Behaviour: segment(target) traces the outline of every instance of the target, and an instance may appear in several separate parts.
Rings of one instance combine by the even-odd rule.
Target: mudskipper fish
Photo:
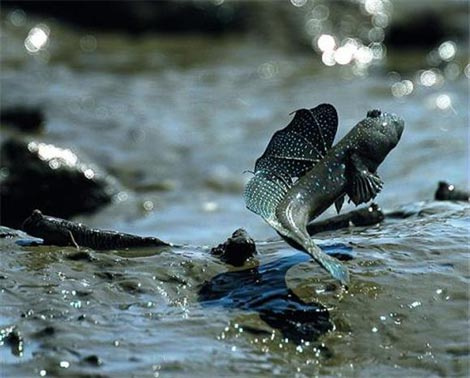
[[[309,236],[306,225],[334,203],[339,213],[346,194],[356,206],[371,200],[382,190],[383,183],[376,171],[389,152],[397,145],[404,128],[404,121],[398,116],[376,110],[369,111],[366,118],[361,121],[340,141],[332,147],[338,124],[338,114],[331,104],[322,104],[312,109],[301,109],[296,111],[293,119],[287,126],[274,134],[262,156],[256,160],[254,175],[246,185],[244,196],[247,208],[260,216],[271,226],[292,246],[309,254],[336,279],[346,286],[350,280],[347,268],[338,260],[322,252]]]

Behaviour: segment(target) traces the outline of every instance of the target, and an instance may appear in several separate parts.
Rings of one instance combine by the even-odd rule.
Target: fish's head
[[[371,171],[375,171],[385,158],[390,151],[398,144],[404,129],[404,120],[398,116],[394,114],[382,112],[379,110],[371,110],[367,112],[367,117],[358,123],[357,128],[355,151],[369,162],[368,166]]]

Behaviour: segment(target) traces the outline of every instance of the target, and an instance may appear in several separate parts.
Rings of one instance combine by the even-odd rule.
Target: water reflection
[[[286,285],[285,278],[286,272],[293,266],[311,259],[306,253],[297,253],[248,270],[222,273],[216,276],[202,286],[199,292],[199,300],[205,306],[218,306],[258,312],[261,319],[272,327],[281,331],[284,337],[298,344],[304,341],[312,341],[317,340],[319,336],[333,329],[327,308],[317,303],[305,303]],[[344,255],[351,257],[351,248],[344,245],[333,245],[321,247],[326,252],[335,256]]]

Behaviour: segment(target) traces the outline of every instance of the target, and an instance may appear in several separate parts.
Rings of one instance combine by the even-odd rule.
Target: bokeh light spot
[[[436,84],[437,82],[437,76],[435,72],[431,70],[426,70],[422,72],[419,79],[420,79],[421,84],[425,86],[432,86]]]
[[[332,51],[325,51],[322,55],[322,62],[327,66],[334,66],[336,63],[334,56],[334,52]]]
[[[335,38],[331,35],[327,34],[323,34],[318,38],[317,45],[319,49],[323,52],[328,51],[332,51],[336,47],[336,43]]]
[[[24,46],[29,53],[34,54],[41,50],[47,45],[49,38],[50,31],[48,26],[44,24],[39,24],[31,29],[27,37],[24,42]]]
[[[95,172],[90,168],[89,168],[84,171],[85,178],[86,177],[88,179],[93,179],[95,175]]]
[[[455,56],[457,50],[456,45],[454,42],[450,41],[445,41],[447,42],[444,42],[439,46],[438,51],[440,58],[445,61],[448,61],[452,60]]]
[[[464,70],[464,73],[467,78],[470,78],[470,63],[468,64],[467,64]]]
[[[366,46],[362,46],[355,52],[354,56],[357,61],[362,64],[369,64],[373,59],[373,54],[370,48]]]
[[[451,108],[452,104],[452,102],[450,96],[446,94],[442,94],[436,97],[436,105],[439,109],[444,110]]]
[[[152,211],[154,208],[154,203],[152,201],[148,200],[147,200],[143,202],[143,207],[145,211]]]
[[[84,37],[80,38],[80,48],[85,52],[92,52],[96,50],[97,46],[97,39],[92,35],[85,35]]]
[[[319,20],[323,21],[327,19],[328,19],[330,12],[328,7],[324,5],[317,5],[312,11],[311,13],[313,18]]]
[[[384,8],[382,0],[366,0],[364,4],[364,5],[366,12],[372,15],[380,13],[384,11]]]
[[[336,62],[341,65],[345,65],[350,63],[353,57],[356,48],[352,45],[346,45],[339,48],[335,51],[334,56]]]
[[[290,0],[291,4],[295,6],[296,7],[300,7],[304,6],[307,2],[307,0]]]
[[[26,15],[24,11],[20,9],[14,9],[9,15],[9,19],[12,25],[19,27],[24,25],[26,21]]]

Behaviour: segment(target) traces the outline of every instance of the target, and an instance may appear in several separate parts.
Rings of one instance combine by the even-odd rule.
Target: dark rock
[[[313,235],[322,232],[336,230],[353,226],[368,226],[377,224],[381,222],[385,219],[385,215],[377,204],[373,203],[369,206],[365,207],[319,221],[310,222],[307,226],[308,235]]]
[[[431,5],[426,2],[422,2],[421,6],[416,6],[416,2],[411,2],[401,1],[394,5],[393,20],[385,35],[385,39],[384,43],[388,47],[400,49],[431,49],[436,47],[445,40],[460,40],[467,44],[468,42],[468,5],[464,2],[436,2]]]
[[[131,279],[128,279],[118,282],[119,287],[125,291],[132,294],[143,293],[147,292],[142,287],[141,283],[137,281]]]
[[[455,186],[444,181],[440,181],[438,184],[438,187],[435,193],[435,199],[441,201],[449,200],[452,201],[470,201],[470,192],[459,190],[455,188]]]
[[[2,144],[0,161],[2,166],[3,175],[0,179],[1,224],[18,229],[23,221],[35,208],[40,208],[49,214],[67,218],[82,213],[92,212],[111,202],[113,195],[118,191],[114,180],[107,175],[100,172],[95,166],[82,162],[75,153],[70,150],[39,142],[26,142],[15,139],[8,139]]]
[[[102,361],[101,360],[98,356],[94,355],[90,355],[85,357],[81,360],[82,363],[93,366],[97,366],[95,367],[102,365]]]
[[[44,116],[41,110],[36,108],[31,108],[23,107],[16,107],[1,109],[0,114],[0,123],[2,126],[6,125],[25,132],[37,132],[42,130],[44,121]]]
[[[83,224],[45,215],[40,211],[36,209],[32,213],[23,223],[23,229],[29,234],[43,239],[43,244],[48,245],[84,247],[88,247],[97,250],[121,249],[143,247],[153,247],[170,246],[156,237],[143,237],[136,235],[113,231],[90,228]],[[68,256],[69,259],[85,259],[91,262],[92,258],[88,253],[82,251],[77,254]]]
[[[52,326],[47,326],[41,330],[37,332],[36,332],[34,336],[39,338],[48,337],[52,336],[56,334],[56,331],[54,327]]]
[[[257,252],[255,242],[244,229],[237,229],[227,241],[211,249],[211,254],[218,257],[223,261],[234,266],[242,266],[249,258],[254,256]]]
[[[10,347],[11,349],[11,353],[16,356],[22,356],[24,349],[24,342],[23,338],[20,334],[16,327],[17,326],[12,326],[0,329],[0,342]]]
[[[444,27],[442,21],[436,14],[427,12],[421,12],[414,15],[414,17],[406,18],[401,21],[398,21],[391,26],[386,36],[385,45],[400,48],[414,48],[419,47],[432,48],[442,41],[445,35]]]
[[[245,15],[250,8],[250,4],[241,2],[229,2],[218,5],[213,1],[120,1],[116,2],[104,1],[69,1],[65,2],[51,1],[2,1],[2,7],[14,8],[18,7],[24,10],[38,15],[53,16],[62,21],[83,27],[106,31],[111,30],[137,34],[146,32],[183,33],[194,33],[219,34],[224,32],[242,30],[246,28]]]
[[[354,226],[366,226],[373,225],[377,224],[381,222],[386,218],[380,207],[377,204],[373,203],[370,206],[356,210],[351,212],[351,221]]]

